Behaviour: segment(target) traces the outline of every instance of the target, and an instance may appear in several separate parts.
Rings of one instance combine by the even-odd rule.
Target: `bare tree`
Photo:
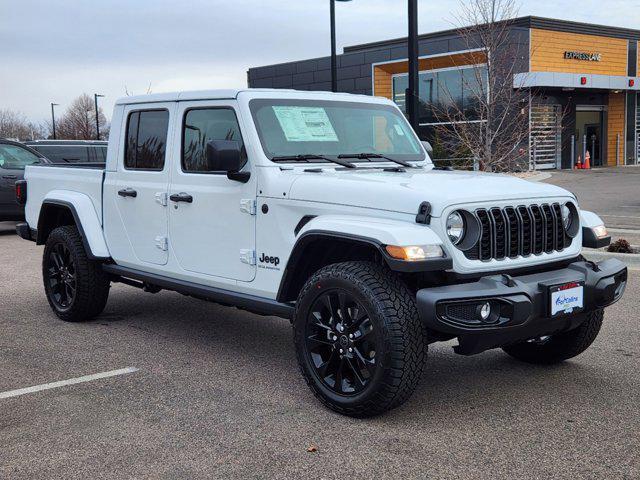
[[[59,139],[69,139],[92,140],[96,140],[96,129],[95,108],[94,99],[85,93],[75,99],[60,119],[56,119],[56,137]],[[103,108],[99,108],[98,115],[101,137],[105,139],[108,135],[107,121],[102,109]]]
[[[6,109],[0,109],[0,138],[4,138],[22,140],[33,140],[45,138],[46,134],[46,129],[42,125],[38,125],[30,121],[21,113]]]
[[[480,169],[494,171],[510,171],[528,168],[528,149],[530,96],[528,91],[514,88],[513,75],[518,72],[519,60],[524,58],[523,45],[513,41],[511,33],[512,21],[518,15],[515,0],[468,0],[461,3],[460,13],[454,21],[458,26],[458,32],[469,53],[461,64],[472,64],[461,77],[463,96],[453,94],[446,86],[438,85],[438,101],[429,106],[438,122],[437,135],[444,148],[455,155],[474,159]]]

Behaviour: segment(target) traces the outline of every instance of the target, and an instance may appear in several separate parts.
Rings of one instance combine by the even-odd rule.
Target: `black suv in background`
[[[80,163],[84,164],[91,163],[105,163],[108,141],[70,140],[37,140],[25,142],[25,144],[41,153],[53,163]]]
[[[8,140],[0,139],[0,221],[16,221],[24,219],[24,207],[19,205],[16,201],[15,195],[15,184],[17,180],[23,179],[25,166],[40,163],[50,163],[42,154],[20,143]]]

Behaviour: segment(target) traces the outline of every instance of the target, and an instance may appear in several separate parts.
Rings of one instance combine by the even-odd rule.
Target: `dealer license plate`
[[[576,313],[582,310],[584,306],[584,286],[583,282],[571,282],[569,283],[550,287],[550,297],[551,317],[566,314]]]

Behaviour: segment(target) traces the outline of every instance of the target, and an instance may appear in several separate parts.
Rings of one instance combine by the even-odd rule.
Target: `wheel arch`
[[[389,244],[403,244],[407,239],[402,240],[391,234],[387,228],[384,235],[371,236],[336,230],[324,230],[313,228],[321,225],[314,225],[315,219],[308,222],[302,229],[289,257],[277,294],[277,300],[281,302],[288,302],[295,301],[304,283],[314,272],[327,265],[347,261],[369,261],[386,266],[391,270],[405,275],[413,273],[442,271],[452,267],[452,259],[447,257],[416,262],[406,262],[392,258],[385,250],[385,246]],[[427,243],[423,235],[415,242]],[[434,235],[433,231],[428,230],[430,241]],[[399,222],[404,229],[404,222]],[[423,227],[416,226],[415,228],[422,229]],[[368,230],[369,234],[375,233]]]
[[[43,200],[38,218],[36,242],[39,246],[45,244],[51,232],[57,227],[67,225],[75,225],[79,232],[88,257],[93,260],[110,258],[109,252],[98,216],[89,197],[76,192],[71,192],[74,198],[65,198],[61,196],[50,196]]]
[[[369,238],[328,231],[318,231],[310,230],[299,236],[289,257],[280,285],[276,299],[281,302],[295,301],[304,283],[314,272],[327,265],[344,261],[353,260],[372,261],[376,263],[384,263],[382,245],[374,240]]]

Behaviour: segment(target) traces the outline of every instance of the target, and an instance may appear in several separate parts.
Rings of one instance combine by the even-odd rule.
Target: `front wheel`
[[[418,316],[414,297],[398,277],[389,270],[369,262],[346,262],[328,266],[315,273],[305,284],[298,298],[294,320],[294,338],[298,361],[305,380],[317,398],[326,406],[342,414],[358,417],[374,416],[396,407],[408,399],[420,380],[427,351],[424,328]]]
[[[535,364],[555,364],[574,357],[585,351],[595,340],[600,330],[603,320],[604,313],[603,309],[599,309],[580,314],[585,316],[584,321],[576,328],[569,331],[504,347],[503,350],[512,357],[525,362]]]
[[[108,276],[103,271],[99,262],[88,259],[80,234],[75,226],[62,226],[53,230],[47,239],[44,251],[42,268],[44,287],[49,304],[58,317],[64,321],[77,322],[91,319],[102,312],[108,299],[110,283]]]

